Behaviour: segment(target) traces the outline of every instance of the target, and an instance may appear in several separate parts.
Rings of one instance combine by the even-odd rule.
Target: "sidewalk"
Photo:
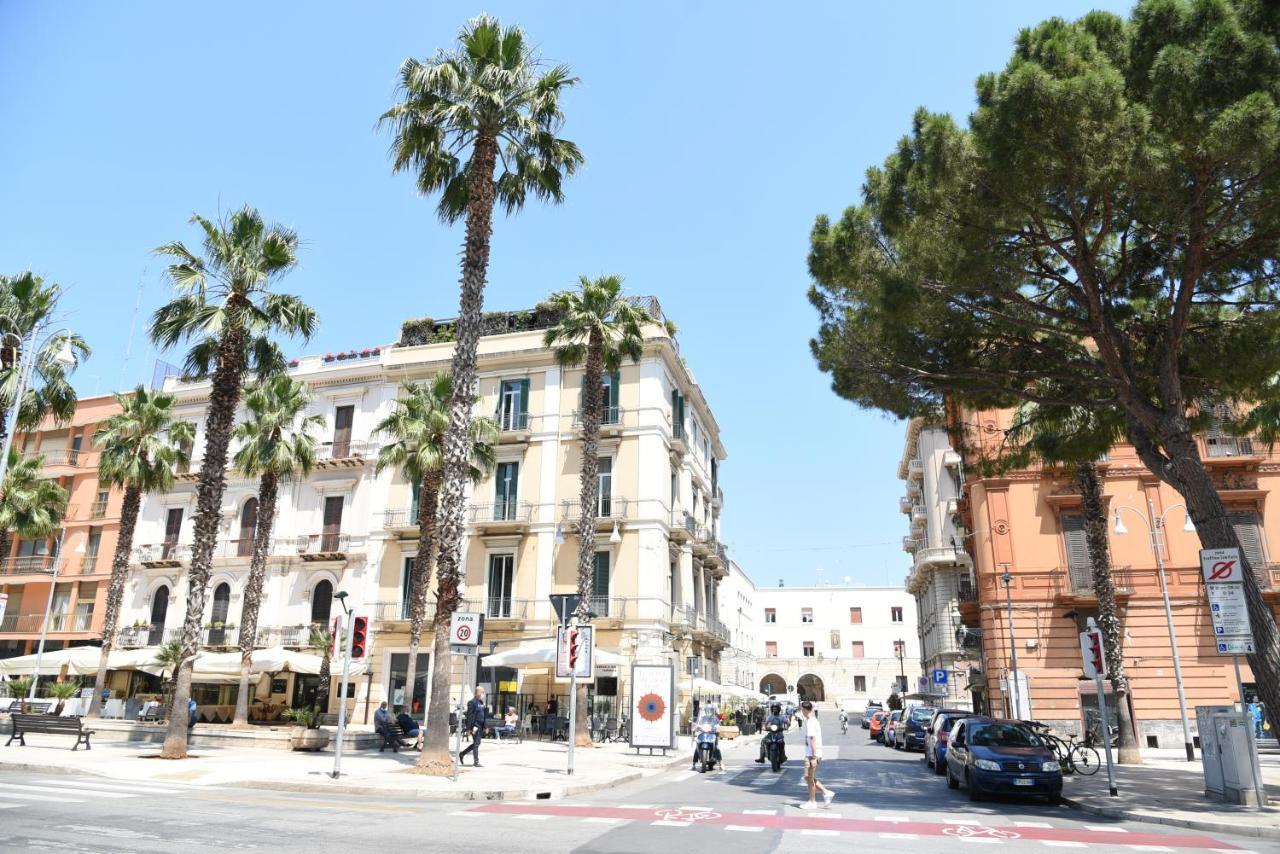
[[[607,744],[575,751],[575,774],[567,776],[567,748],[563,742],[494,743],[486,740],[481,749],[482,768],[461,767],[458,781],[415,774],[411,770],[419,755],[416,751],[384,752],[364,750],[343,754],[341,779],[332,780],[333,752],[308,753],[261,749],[202,746],[195,738],[190,759],[179,761],[159,760],[159,746],[109,742],[94,746],[91,751],[70,751],[61,739],[32,736],[27,747],[0,748],[0,770],[22,770],[37,773],[70,773],[106,776],[123,781],[180,783],[201,786],[236,786],[298,792],[469,800],[556,799],[612,787],[689,763],[692,749],[687,738],[680,738],[680,749],[665,756],[630,750],[626,744]],[[758,736],[720,742],[729,755],[757,742]]]
[[[1188,763],[1182,750],[1143,750],[1143,766],[1116,766],[1118,797],[1110,797],[1105,766],[1091,777],[1068,775],[1063,793],[1065,802],[1088,812],[1108,817],[1162,824],[1212,832],[1231,833],[1280,840],[1280,755],[1261,755],[1262,773],[1271,805],[1262,809],[1238,806],[1212,800],[1205,796],[1202,764],[1198,761]]]

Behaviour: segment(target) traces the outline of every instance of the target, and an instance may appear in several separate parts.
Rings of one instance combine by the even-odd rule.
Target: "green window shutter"
[[[610,380],[608,401],[607,405],[613,409],[619,406],[621,380],[619,371],[615,371],[610,374]]]
[[[520,380],[520,406],[519,410],[521,418],[522,425],[528,427],[528,418],[527,420],[529,402],[530,388],[530,382],[528,378]]]
[[[411,520],[416,521],[418,518],[420,506],[420,499],[421,483],[418,479],[411,483]]]
[[[594,557],[592,599],[607,599],[609,595],[609,584],[610,556],[608,552],[596,552]]]
[[[1228,516],[1238,539],[1246,560],[1255,571],[1266,565],[1266,560],[1256,511],[1233,511]]]
[[[1074,572],[1079,571],[1090,572],[1091,568],[1083,519],[1081,515],[1063,515],[1061,519],[1069,569]]]

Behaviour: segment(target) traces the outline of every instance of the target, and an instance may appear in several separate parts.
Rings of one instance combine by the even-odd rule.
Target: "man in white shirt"
[[[820,790],[823,794],[825,806],[829,806],[835,796],[835,792],[829,789],[817,780],[816,773],[822,758],[823,743],[821,726],[817,718],[812,702],[806,700],[799,705],[803,721],[803,734],[805,754],[805,778],[808,788],[808,801],[800,805],[800,809],[812,810],[818,807],[816,800],[816,792]]]

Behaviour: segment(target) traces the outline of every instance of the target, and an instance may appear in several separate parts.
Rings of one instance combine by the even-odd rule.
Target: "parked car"
[[[878,701],[868,701],[862,717],[862,729],[869,729],[871,716],[875,713],[883,710],[882,704]]]
[[[924,749],[926,734],[926,726],[933,717],[936,709],[926,706],[914,706],[905,711],[902,720],[897,729],[896,748],[909,751],[915,748]]]
[[[949,736],[945,759],[948,788],[956,789],[962,784],[967,788],[970,800],[977,801],[988,794],[1037,795],[1044,797],[1053,805],[1060,801],[1063,783],[1062,771],[1052,750],[1048,748],[1038,735],[1022,722],[975,716],[960,719],[955,722]]]
[[[902,717],[902,710],[895,710],[890,712],[883,729],[883,737],[880,742],[888,747],[892,747],[896,746],[896,741],[897,729]]]
[[[878,741],[882,741],[884,723],[888,716],[886,712],[880,711],[876,711],[870,715],[868,724],[869,738]]]
[[[940,775],[945,774],[945,758],[947,743],[950,731],[956,721],[962,718],[974,716],[970,711],[953,709],[937,710],[928,726],[924,751],[927,766],[934,769],[935,774]]]

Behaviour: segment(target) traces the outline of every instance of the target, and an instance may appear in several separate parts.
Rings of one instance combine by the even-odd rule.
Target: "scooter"
[[[772,770],[777,773],[786,760],[785,751],[785,734],[776,724],[769,726],[765,739],[766,754]]]
[[[696,735],[697,745],[697,763],[700,767],[700,771],[705,773],[713,770],[719,761],[718,734],[716,727],[709,723],[700,723],[698,727],[698,731]]]

